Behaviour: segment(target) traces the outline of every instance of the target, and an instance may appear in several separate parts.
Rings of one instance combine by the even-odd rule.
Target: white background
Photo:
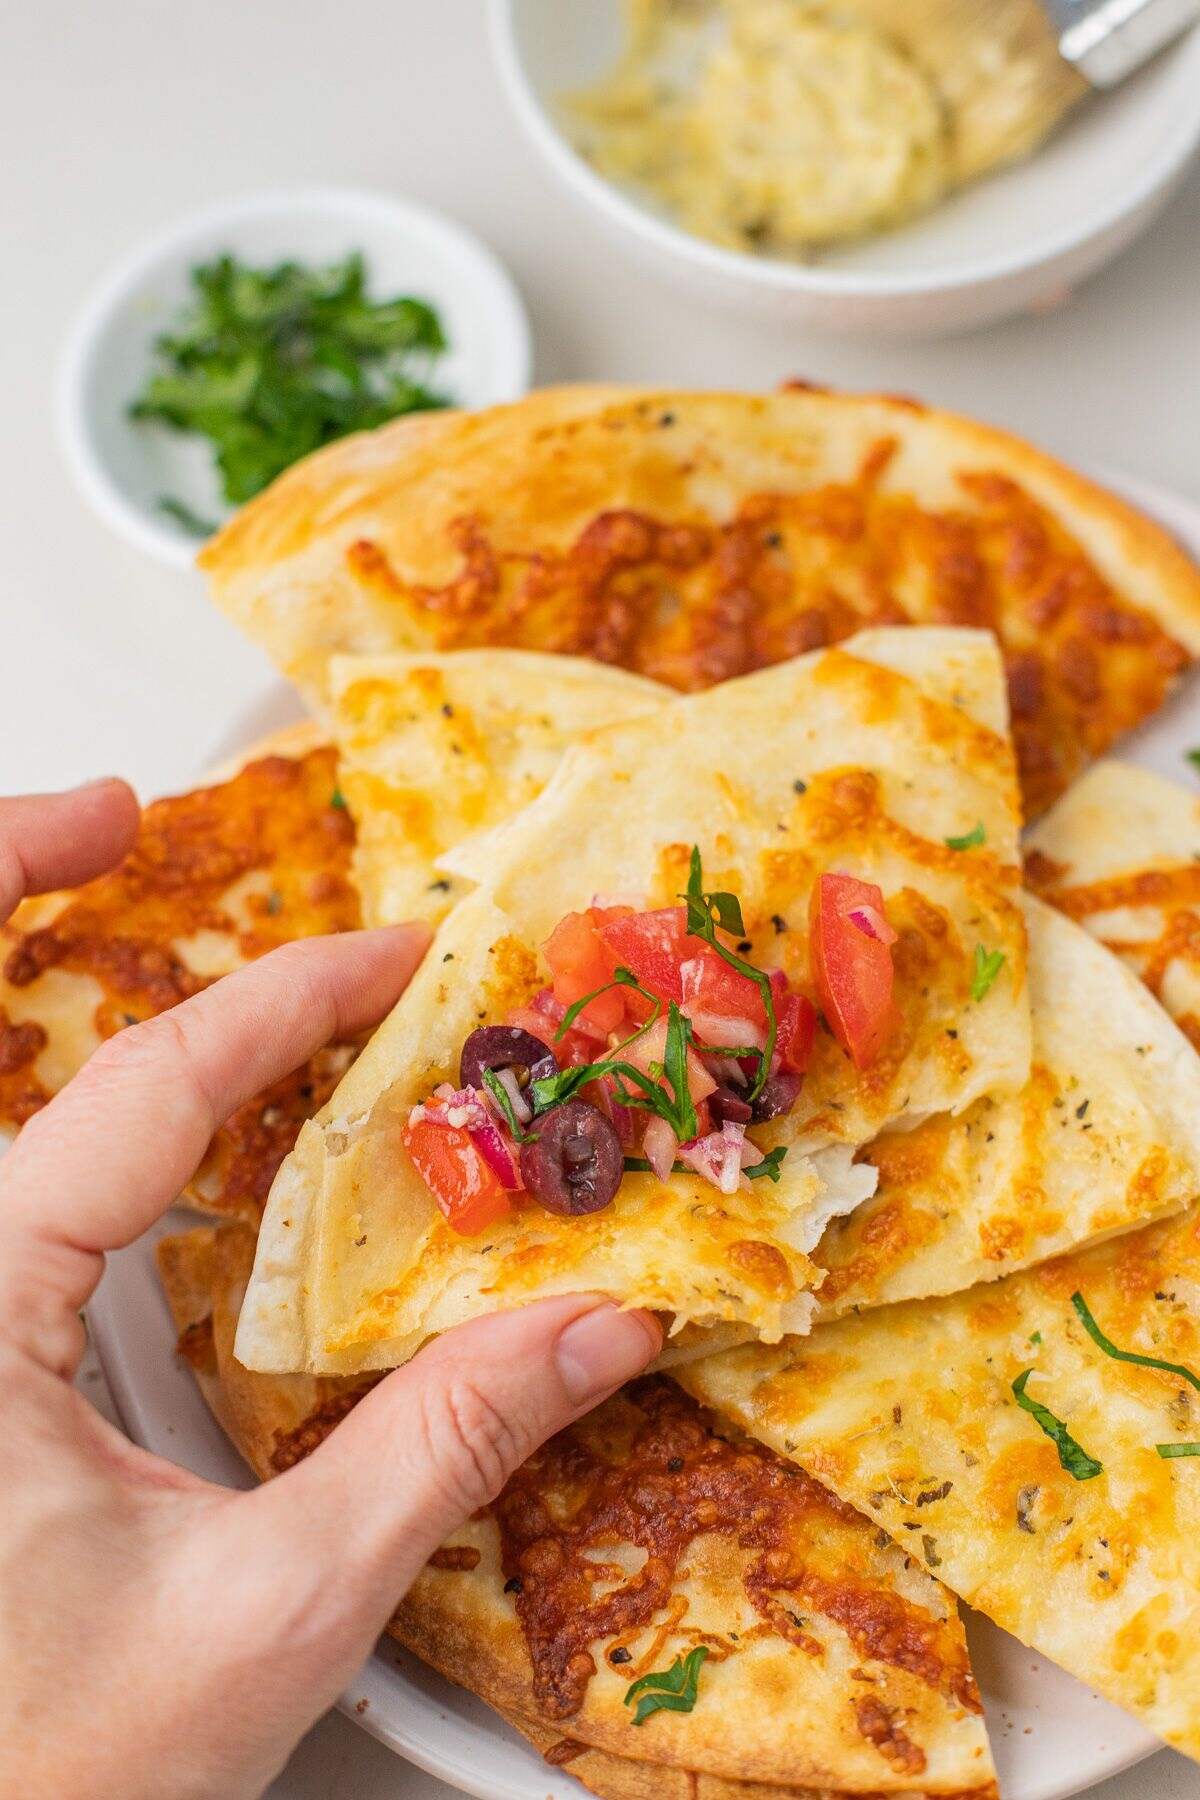
[[[266,663],[205,605],[198,580],[150,565],[83,513],[56,453],[51,400],[57,353],[70,319],[97,276],[143,237],[196,207],[229,194],[291,182],[336,181],[390,188],[444,207],[478,230],[509,263],[532,309],[539,381],[591,376],[687,385],[770,386],[787,375],[919,395],[1013,427],[1069,459],[1119,467],[1200,500],[1200,176],[1194,175],[1149,236],[1057,313],[938,343],[877,345],[809,336],[709,311],[642,275],[554,185],[519,135],[493,77],[479,0],[106,0],[96,5],[0,2],[0,791],[52,785],[112,770],[128,775],[146,795],[189,782],[269,683]],[[339,1717],[317,1728],[272,1792],[275,1800],[444,1800],[449,1790],[404,1765]],[[1200,1773],[1167,1752],[1095,1792],[1093,1800],[1200,1800]]]

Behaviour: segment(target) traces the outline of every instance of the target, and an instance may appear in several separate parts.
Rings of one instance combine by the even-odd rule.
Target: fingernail
[[[577,1405],[606,1393],[643,1370],[661,1346],[661,1332],[650,1315],[637,1311],[625,1312],[606,1302],[573,1321],[559,1336],[554,1352],[562,1381],[571,1400]]]

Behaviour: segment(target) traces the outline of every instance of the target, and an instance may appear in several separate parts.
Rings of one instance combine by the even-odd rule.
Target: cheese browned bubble
[[[1015,8],[995,30],[985,30],[982,12],[961,44],[953,17],[930,9],[913,30],[894,1],[832,6],[809,0],[628,0],[626,48],[614,73],[571,102],[572,123],[581,148],[606,177],[642,188],[696,235],[735,249],[801,256],[822,245],[884,229],[927,209],[962,182],[1034,147],[1084,88],[1060,59],[1039,7]]]

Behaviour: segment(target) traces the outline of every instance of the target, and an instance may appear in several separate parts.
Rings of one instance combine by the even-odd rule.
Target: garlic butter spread
[[[956,140],[955,94],[937,79],[948,60],[936,44],[904,43],[901,6],[892,30],[879,23],[879,0],[860,7],[807,0],[626,0],[628,42],[615,73],[571,102],[579,146],[604,176],[641,189],[689,231],[727,247],[802,258],[821,246],[890,227],[928,208],[965,177]],[[988,45],[998,103],[1004,90],[1005,45]],[[1021,93],[1031,85],[1024,67]]]

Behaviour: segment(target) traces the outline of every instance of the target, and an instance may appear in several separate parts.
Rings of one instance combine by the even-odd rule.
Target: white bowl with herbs
[[[385,194],[329,187],[245,196],[197,214],[142,248],[110,275],[82,313],[69,340],[60,375],[58,414],[63,451],[89,505],[124,537],[170,565],[188,567],[204,537],[298,457],[335,438],[411,411],[446,405],[480,406],[518,397],[530,384],[531,337],[521,298],[503,266],[477,238],[446,217]]]

